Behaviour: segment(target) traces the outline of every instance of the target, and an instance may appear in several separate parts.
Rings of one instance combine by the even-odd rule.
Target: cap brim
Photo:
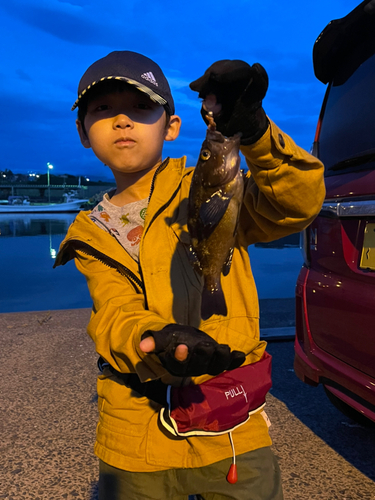
[[[135,86],[139,90],[147,94],[153,102],[163,106],[167,104],[167,101],[148,87],[141,83],[132,79],[121,76],[107,76],[109,77],[104,77],[97,81],[92,82],[89,86],[84,89],[78,97],[71,109],[73,111],[78,107],[79,103],[82,98],[87,92],[90,89],[95,85],[103,81],[112,79],[117,80],[123,81],[129,84]]]

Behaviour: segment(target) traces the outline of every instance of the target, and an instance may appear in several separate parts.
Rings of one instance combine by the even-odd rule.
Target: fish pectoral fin
[[[222,271],[224,276],[227,276],[229,273],[231,266],[233,256],[234,248],[230,248],[228,256],[223,266],[223,267]]]
[[[199,213],[199,217],[203,227],[203,233],[206,238],[211,234],[221,220],[227,209],[230,201],[232,197],[223,195],[220,191],[217,191],[207,200],[202,204]]]

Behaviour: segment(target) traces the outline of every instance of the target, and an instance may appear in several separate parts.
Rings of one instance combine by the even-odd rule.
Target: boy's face
[[[173,140],[177,138],[180,126],[180,118],[173,116],[168,124],[165,111],[163,107],[155,103],[144,93],[129,85],[124,85],[124,89],[118,90],[94,97],[89,101],[84,122],[85,132],[77,119],[77,126],[83,146],[87,148],[92,148],[96,156],[114,172],[123,173],[133,173],[152,169],[161,159],[164,140]]]

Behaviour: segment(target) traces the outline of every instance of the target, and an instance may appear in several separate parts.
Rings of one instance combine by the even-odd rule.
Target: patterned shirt
[[[113,195],[113,191],[104,195],[103,199],[92,211],[89,215],[89,218],[94,221],[97,225],[111,234],[123,247],[131,256],[134,260],[139,261],[139,246],[144,225],[144,221],[146,214],[148,203],[148,198],[141,200],[119,207],[112,204],[109,195]]]

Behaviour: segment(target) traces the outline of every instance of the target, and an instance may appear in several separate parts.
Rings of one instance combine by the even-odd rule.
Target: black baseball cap
[[[172,116],[175,111],[174,103],[169,84],[160,67],[153,61],[142,54],[130,51],[114,51],[95,62],[86,70],[79,83],[78,90],[78,98],[73,105],[72,110],[79,106],[80,101],[87,91],[95,85],[105,80],[121,80],[129,84],[133,85],[139,90],[149,95],[151,100],[165,107]]]

